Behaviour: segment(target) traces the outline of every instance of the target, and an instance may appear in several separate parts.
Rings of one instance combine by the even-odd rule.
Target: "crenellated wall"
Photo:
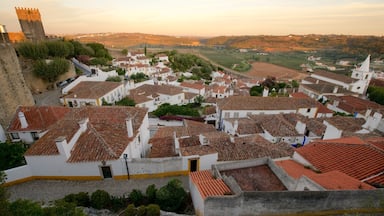
[[[45,40],[45,37],[46,39],[45,33],[41,19],[41,16],[38,9],[32,8],[20,8],[16,7],[15,9],[18,17],[21,28],[25,36],[28,40],[34,41],[38,41]]]

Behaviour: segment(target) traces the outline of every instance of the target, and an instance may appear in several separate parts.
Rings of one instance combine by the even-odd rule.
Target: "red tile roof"
[[[113,106],[115,107],[88,107],[74,108],[62,119],[50,127],[48,132],[26,151],[26,156],[57,155],[59,153],[55,143],[55,139],[62,136],[66,137],[67,142],[70,142],[74,134],[78,131],[79,127],[78,122],[88,117],[87,130],[82,134],[74,145],[71,151],[71,155],[67,162],[83,162],[90,161],[113,160],[118,159],[133,139],[127,136],[126,118],[132,118],[134,135],[135,137],[147,113],[146,109],[142,108]]]
[[[70,108],[58,106],[19,106],[7,130],[8,132],[19,131],[40,131],[45,130],[51,125],[55,123],[60,119],[64,117],[70,110]],[[21,128],[21,124],[18,117],[18,112],[23,112],[29,126],[25,128]]]
[[[335,73],[329,72],[322,70],[318,70],[313,73],[315,75],[317,75],[323,77],[324,77],[339,81],[346,83],[353,83],[358,81],[348,76],[343,75]]]
[[[348,190],[369,189],[375,189],[372,186],[358,180],[339,171],[332,171],[325,173],[318,174],[310,169],[299,163],[292,160],[282,160],[280,161],[275,161],[275,163],[286,171],[288,175],[296,179],[298,179],[304,175],[323,187],[324,188],[330,190]]]
[[[214,179],[210,171],[209,170],[205,170],[205,171],[192,172],[190,173],[190,177],[192,181],[196,186],[199,191],[199,192],[203,199],[206,199],[207,197],[214,196],[221,196],[225,195],[232,194],[230,188],[226,185],[222,179]]]
[[[64,98],[74,98],[93,99],[97,99],[104,96],[105,95],[110,92],[122,85],[122,83],[118,82],[110,82],[102,81],[104,82],[88,81],[83,81],[78,84],[70,90],[68,95],[65,95]]]
[[[377,110],[384,110],[384,106],[381,105],[371,101],[356,97],[352,96],[341,96],[336,98],[339,102],[338,108],[339,108],[347,112],[352,114],[356,112],[360,113],[365,114],[366,110],[370,109]]]
[[[344,173],[361,181],[369,179],[369,183],[373,184],[381,182],[373,182],[371,178],[377,175],[381,176],[384,175],[384,151],[376,146],[363,141],[356,137],[346,138],[330,140],[315,141],[295,151],[312,164],[317,169],[324,173],[336,170]]]
[[[217,102],[219,109],[224,110],[296,110],[300,108],[308,108],[317,107],[317,104],[315,100],[308,98],[271,97],[266,97],[244,96],[235,96],[222,99]]]
[[[301,92],[297,92],[289,94],[292,96],[290,97],[299,98],[311,98],[309,96]]]
[[[196,83],[183,82],[179,85],[182,87],[183,87],[189,88],[196,89],[200,90],[205,88],[206,87],[202,84]]]

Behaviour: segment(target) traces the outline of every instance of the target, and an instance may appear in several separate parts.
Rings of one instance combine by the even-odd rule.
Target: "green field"
[[[261,55],[256,52],[252,52],[242,53],[236,50],[222,49],[200,49],[199,52],[211,60],[225,67],[233,69],[242,72],[248,71],[251,67],[251,62],[266,62],[293,69],[298,70],[300,69],[300,65],[307,62],[306,58],[309,54],[302,52],[296,52],[274,53],[270,53],[267,55]]]

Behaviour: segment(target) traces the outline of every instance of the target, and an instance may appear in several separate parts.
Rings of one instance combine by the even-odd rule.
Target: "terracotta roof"
[[[180,152],[182,156],[202,155],[205,155],[217,153],[217,151],[212,146],[206,145],[194,145],[196,146],[192,146],[184,147],[180,148]]]
[[[271,114],[273,115],[251,115],[250,117],[259,124],[262,128],[273,136],[298,136],[301,134],[298,134],[295,128],[295,125],[291,124],[290,122],[286,120],[282,114],[275,114],[277,115]]]
[[[365,114],[366,110],[370,109],[374,110],[379,109],[384,109],[384,106],[381,105],[371,101],[356,97],[352,96],[341,96],[335,99],[339,101],[338,109],[339,108],[347,112],[352,114],[356,112],[362,113]]]
[[[236,119],[227,119],[225,120],[232,123],[232,126],[237,120],[238,124],[237,132],[239,135],[256,134],[262,133],[264,132],[260,124],[253,120],[248,118],[240,118]]]
[[[358,81],[348,76],[343,75],[335,73],[329,72],[322,70],[318,70],[313,73],[315,75],[316,75],[328,78],[342,82],[347,83],[353,83]]]
[[[262,137],[258,135],[249,136],[243,137],[239,137],[235,138],[234,142],[231,142],[228,135],[226,136],[217,132],[220,137],[215,137],[207,136],[210,145],[215,148],[218,153],[218,161],[227,161],[240,160],[253,159],[263,157],[279,158],[281,157],[292,156],[293,152],[292,148],[289,144],[285,143],[272,143],[268,141]]]
[[[122,86],[122,83],[118,82],[111,82],[105,81],[101,82],[95,81],[83,81],[78,84],[70,90],[68,94],[63,97],[66,98],[74,98],[93,99],[97,99],[102,97],[120,86]]]
[[[153,145],[152,146],[149,156],[149,158],[154,158],[171,157],[178,156],[178,154],[176,154],[174,147],[174,140],[172,136],[168,137],[158,138],[150,138],[152,139],[148,142]]]
[[[132,97],[135,97],[135,95],[141,95],[150,96],[157,93],[157,94],[174,95],[180,94],[183,93],[182,89],[179,87],[168,85],[153,85],[145,84],[141,86],[131,90],[130,94],[134,96]]]
[[[59,153],[55,143],[55,139],[61,136],[65,137],[68,143],[79,128],[78,121],[88,118],[87,129],[84,133],[82,133],[77,141],[74,145],[71,151],[71,155],[67,162],[83,162],[90,161],[113,160],[118,159],[133,139],[127,136],[126,121],[127,118],[132,118],[134,134],[135,137],[148,111],[143,108],[125,107],[113,106],[115,107],[88,107],[74,108],[66,116],[50,127],[48,132],[26,151],[26,156],[57,155]]]
[[[203,114],[205,115],[209,115],[217,113],[216,112],[216,107],[214,106],[205,106],[203,110]]]
[[[191,172],[189,175],[192,181],[196,186],[202,198],[205,199],[208,197],[213,196],[221,196],[225,195],[232,194],[230,188],[226,185],[222,179],[214,179],[210,171],[208,170],[204,170],[206,171]]]
[[[222,110],[296,110],[300,108],[308,108],[317,107],[316,101],[312,99],[308,98],[300,98],[278,97],[266,97],[244,96],[235,96],[222,99],[217,102],[218,107]]]
[[[379,174],[379,176],[384,175],[384,151],[369,143],[361,140],[355,136],[351,138],[345,138],[330,140],[315,141],[296,150],[296,152],[303,157],[319,170],[324,173],[336,170],[340,171],[361,181],[368,178],[370,183],[374,183],[370,177],[374,177]]]
[[[329,109],[324,105],[320,103],[319,102],[317,107],[318,107],[317,113],[319,114],[320,113],[332,113],[333,115],[333,111]]]
[[[200,90],[205,88],[206,87],[202,84],[196,83],[183,82],[179,85],[182,87],[183,87],[189,88],[196,89]]]
[[[55,123],[60,119],[64,117],[70,110],[70,108],[59,106],[22,106],[18,107],[14,116],[7,130],[8,132],[19,131],[40,131],[48,129],[49,126]],[[18,113],[23,112],[29,127],[21,128],[21,124],[19,120]]]
[[[301,92],[294,92],[296,93],[291,93],[290,96],[294,98],[311,98],[309,96]]]
[[[345,117],[341,116],[332,116],[334,117],[325,118],[324,121],[326,121],[340,130],[347,131],[355,132],[358,131],[362,129],[362,126],[365,122],[366,121],[362,118]]]
[[[196,97],[198,94],[188,92],[184,92],[184,96],[186,100],[189,100]]]
[[[318,84],[301,84],[301,87],[312,90],[312,91],[317,93],[320,94],[344,94],[353,95],[357,93],[355,93],[350,91],[340,86],[338,88],[336,92],[334,92],[335,86],[334,84],[324,83],[320,83]]]
[[[289,176],[294,177],[292,178],[298,179],[303,176],[305,176],[309,178],[326,189],[331,190],[348,190],[369,189],[375,189],[372,186],[358,180],[339,171],[332,171],[325,173],[320,174],[313,171],[309,168],[307,168],[303,165],[296,162],[292,160],[283,160],[279,161],[275,161],[276,164],[285,170]]]

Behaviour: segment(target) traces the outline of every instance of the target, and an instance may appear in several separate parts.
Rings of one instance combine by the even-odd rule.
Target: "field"
[[[299,72],[299,71],[280,66],[275,65],[273,64],[262,62],[254,62],[252,65],[252,69],[245,73],[249,76],[256,77],[262,77],[264,78],[268,76],[276,77],[277,80],[298,80],[302,79],[307,76],[307,74]]]

